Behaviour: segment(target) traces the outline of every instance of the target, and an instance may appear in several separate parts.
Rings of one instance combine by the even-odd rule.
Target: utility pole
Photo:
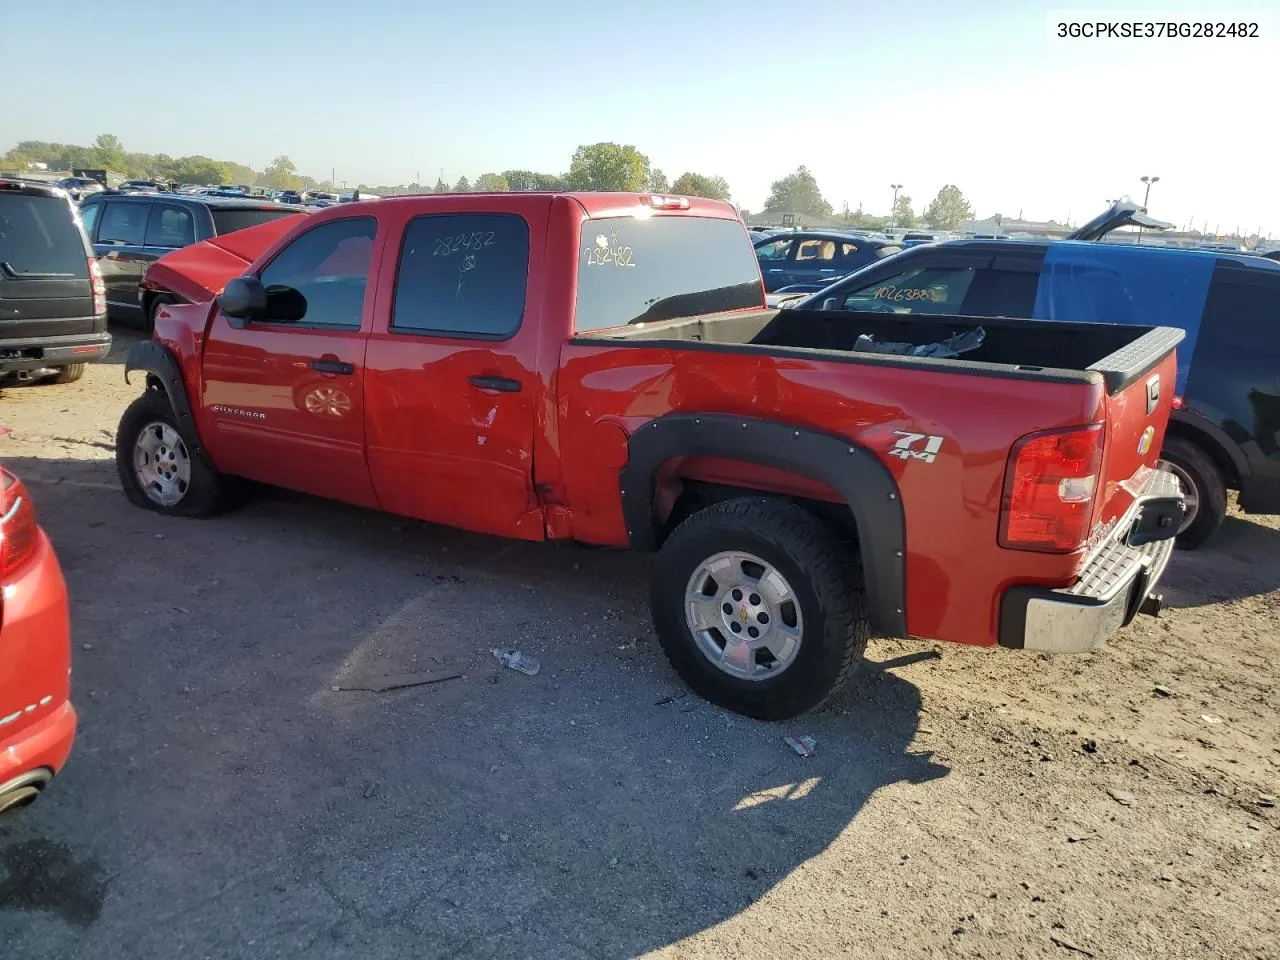
[[[1150,189],[1153,184],[1159,181],[1160,176],[1143,176],[1139,179],[1146,185],[1144,194],[1143,213],[1147,212]],[[1137,243],[1142,243],[1143,230],[1140,226]]]
[[[891,210],[890,223],[891,228],[896,227],[896,219],[898,194],[903,185],[901,184],[891,184],[890,186],[893,191],[893,202]]]

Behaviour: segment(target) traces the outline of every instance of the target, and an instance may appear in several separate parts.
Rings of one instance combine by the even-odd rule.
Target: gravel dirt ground
[[[763,724],[727,714],[687,694],[660,654],[646,618],[647,560],[629,554],[491,540],[271,490],[215,521],[169,520],[128,506],[114,477],[113,440],[118,415],[138,390],[123,383],[124,335],[112,359],[72,385],[13,388],[0,393],[0,459],[26,479],[65,568],[73,604],[74,694],[82,726],[69,766],[28,814],[0,838],[0,955],[7,958],[558,958],[685,957],[1280,958],[1280,818],[1273,804],[1280,775],[1280,522],[1233,514],[1207,550],[1178,554],[1166,578],[1167,612],[1137,622],[1092,656],[1052,658],[921,642],[872,642],[866,667],[828,707],[786,724]],[[419,672],[451,680],[387,693],[334,690],[381,678]],[[499,667],[489,649],[517,646],[543,662],[534,678]],[[800,758],[780,738],[814,735],[817,755]]]

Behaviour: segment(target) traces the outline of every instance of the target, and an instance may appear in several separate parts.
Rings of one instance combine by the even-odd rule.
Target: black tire
[[[721,707],[761,720],[784,720],[815,708],[837,690],[862,658],[870,634],[862,582],[856,557],[829,526],[793,502],[774,498],[744,498],[717,503],[690,516],[673,531],[657,555],[651,582],[651,610],[658,638],[673,668],[696,693]],[[734,676],[714,665],[700,649],[685,616],[685,593],[696,570],[708,558],[725,551],[745,551],[774,566],[790,584],[803,619],[803,634],[795,659],[776,676],[756,681]]]
[[[1162,459],[1175,467],[1181,482],[1189,482],[1193,489],[1189,491],[1196,499],[1195,515],[1187,526],[1177,536],[1176,547],[1191,550],[1202,546],[1219,530],[1225,520],[1227,503],[1225,479],[1211,457],[1197,444],[1180,436],[1166,437],[1161,455]]]
[[[194,517],[212,516],[229,506],[230,480],[212,470],[201,457],[186,450],[185,444],[181,445],[182,454],[189,459],[190,480],[180,500],[172,504],[162,504],[148,496],[135,473],[133,459],[135,445],[143,431],[154,424],[161,423],[177,429],[176,418],[167,396],[162,390],[149,389],[126,408],[121,418],[116,437],[116,458],[117,472],[126,497],[136,506],[169,516]]]
[[[86,364],[80,363],[59,367],[54,375],[48,378],[47,382],[53,384],[67,384],[80,380],[84,375]]]

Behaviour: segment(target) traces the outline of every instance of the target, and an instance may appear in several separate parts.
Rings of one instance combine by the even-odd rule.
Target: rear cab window
[[[235,208],[223,209],[210,204],[210,210],[216,235],[222,235],[262,224],[283,217],[296,215],[300,211],[270,207]]]
[[[738,220],[676,215],[642,218],[624,217],[588,220],[581,228],[574,330],[581,333],[646,322],[765,307],[759,264],[747,233]]]
[[[530,235],[527,222],[516,214],[463,214],[420,215],[408,223],[402,241],[390,331],[394,333],[495,340],[507,339],[519,329],[524,313],[530,254]]]
[[[65,197],[46,196],[0,190],[0,279],[15,280],[30,278],[88,278],[88,252],[75,214]]]

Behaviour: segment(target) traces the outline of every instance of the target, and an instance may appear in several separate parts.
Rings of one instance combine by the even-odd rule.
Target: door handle
[[[519,392],[522,388],[519,380],[498,376],[472,376],[468,378],[468,383],[479,389],[506,392]]]
[[[336,374],[345,374],[349,375],[354,373],[354,366],[349,363],[337,360],[323,359],[314,359],[310,361],[310,367],[318,372]]]

